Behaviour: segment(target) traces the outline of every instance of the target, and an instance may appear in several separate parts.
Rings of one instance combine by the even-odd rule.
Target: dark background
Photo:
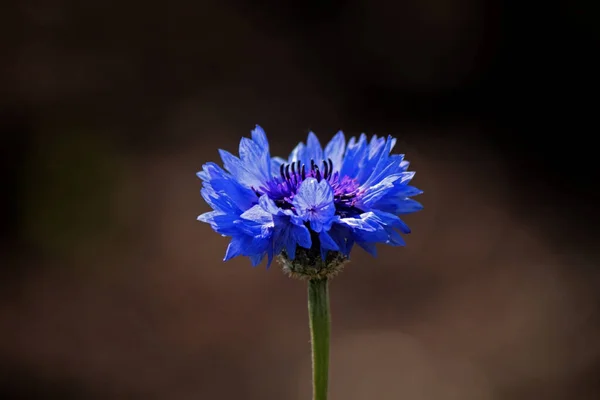
[[[221,261],[228,241],[194,219],[208,208],[199,195],[200,181],[194,176],[204,162],[218,161],[218,147],[232,151],[258,122],[267,132],[273,153],[284,156],[312,129],[325,141],[341,128],[348,136],[362,133],[398,136],[397,150],[408,155],[425,210],[405,218],[413,229],[406,248],[382,248],[376,260],[356,249],[351,266],[332,283],[333,333],[331,376],[331,399],[512,399],[599,399],[600,335],[598,247],[597,93],[599,6],[579,1],[544,3],[463,0],[254,2],[250,1],[4,1],[0,15],[0,179],[0,397],[30,399],[306,399],[310,397],[310,360],[304,284],[284,277],[277,267],[252,269],[248,260]]]

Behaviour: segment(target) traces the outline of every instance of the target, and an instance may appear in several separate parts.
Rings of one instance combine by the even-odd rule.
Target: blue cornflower
[[[258,124],[251,133],[252,139],[242,137],[239,148],[239,158],[224,150],[219,150],[225,170],[214,163],[207,163],[197,175],[203,180],[202,196],[214,210],[198,216],[199,220],[210,224],[217,233],[232,238],[223,261],[239,256],[248,256],[255,267],[267,256],[269,267],[274,256],[281,255],[289,262],[301,258],[303,263],[312,263],[346,259],[355,243],[371,254],[376,255],[375,243],[383,243],[397,246],[406,244],[398,231],[407,234],[411,229],[397,216],[421,210],[422,206],[410,197],[420,194],[420,190],[408,184],[415,173],[407,171],[409,164],[402,155],[390,154],[397,139],[373,136],[369,142],[363,133],[358,140],[353,136],[347,143],[340,130],[323,149],[315,133],[310,132],[306,144],[299,143],[287,159],[271,157],[265,132]]]

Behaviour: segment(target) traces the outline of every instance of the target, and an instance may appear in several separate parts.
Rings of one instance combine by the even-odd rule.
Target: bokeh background
[[[277,267],[253,269],[244,258],[221,263],[228,242],[195,219],[208,208],[199,195],[200,183],[195,174],[206,161],[218,161],[218,147],[235,152],[240,139],[258,123],[268,132],[274,154],[285,155],[312,129],[325,141],[342,128],[348,136],[362,133],[398,136],[397,150],[408,155],[425,210],[405,218],[413,229],[406,248],[382,248],[376,260],[356,249],[351,265],[331,285],[333,321],[331,399],[493,400],[600,399],[600,340],[597,157],[594,141],[597,134],[598,6],[580,1],[533,4],[495,0],[410,0],[404,2],[353,0],[287,2],[271,0],[129,1],[5,0],[0,13],[0,178],[0,398],[13,399],[310,399],[310,360],[305,285],[284,276]]]

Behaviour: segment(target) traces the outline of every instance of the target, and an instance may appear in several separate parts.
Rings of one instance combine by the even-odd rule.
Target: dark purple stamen
[[[317,165],[315,165],[313,171],[314,169],[315,177],[320,183],[321,179],[321,174]]]
[[[314,178],[318,181],[326,180],[330,184],[334,194],[334,200],[337,214],[343,217],[349,217],[358,215],[363,212],[356,207],[359,194],[359,183],[355,180],[346,176],[341,177],[339,172],[334,172],[332,159],[328,158],[327,160],[322,160],[322,170],[315,161],[311,159],[309,168],[299,160],[289,163],[284,163],[279,166],[280,178],[275,178],[267,183],[262,187],[258,189],[253,188],[257,196],[267,193],[272,200],[280,207],[286,209],[293,209],[292,200],[303,181],[310,177]]]
[[[311,158],[308,174],[306,171],[306,165],[299,160],[288,164],[280,164],[280,175],[284,182],[282,183],[297,185],[308,177],[313,177],[320,181],[324,179],[331,182],[334,176],[332,160],[330,158],[322,161],[323,169],[321,170],[316,162]]]

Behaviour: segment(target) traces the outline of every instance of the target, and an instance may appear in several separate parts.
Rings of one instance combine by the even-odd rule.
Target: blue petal
[[[251,241],[251,236],[241,235],[243,236],[238,236],[232,237],[230,244],[229,244],[223,261],[227,261],[233,258],[244,254],[244,249],[248,247]]]
[[[294,197],[293,202],[297,214],[305,220],[310,222],[311,227],[313,231],[317,232],[330,229],[331,225],[335,220],[335,211],[336,213],[332,188],[326,180],[319,182],[314,178],[308,178],[302,182],[298,191]]]
[[[338,246],[341,253],[349,257],[349,255],[354,243],[354,239],[352,235],[352,229],[345,225],[338,223],[332,225],[332,229],[328,232],[332,238]]]
[[[324,160],[331,159],[334,167],[334,171],[339,171],[342,165],[342,162],[345,149],[345,137],[342,131],[339,131],[331,140],[326,146],[324,152]]]
[[[406,244],[404,240],[400,234],[392,228],[390,227],[385,227],[385,231],[386,231],[388,235],[388,239],[386,243],[387,244],[394,246],[405,246]]]
[[[404,246],[405,242],[401,235],[395,230],[398,229],[404,233],[409,233],[410,229],[400,218],[392,214],[377,210],[361,214],[358,218],[344,218],[338,223],[344,225],[351,229],[353,239],[368,252],[374,255],[376,254],[375,243],[383,243],[395,246]]]
[[[369,217],[375,214],[369,213],[363,213],[357,218],[343,218],[339,220],[339,223],[346,226],[351,229],[356,229],[364,231],[371,232],[376,231],[378,228],[377,224],[373,222],[372,218]]]
[[[319,240],[321,245],[321,249],[320,250],[322,259],[324,260],[326,259],[327,251],[331,250],[332,251],[337,251],[339,250],[339,246],[337,244],[333,239],[327,232],[323,231],[319,233]]]
[[[311,131],[308,135],[307,143],[304,158],[304,164],[309,165],[311,160],[318,164],[323,160],[323,151],[319,141],[316,135]]]
[[[362,186],[364,188],[374,185],[386,177],[392,175],[404,172],[406,170],[401,167],[403,161],[404,155],[389,155],[379,164],[379,160],[371,160],[370,162],[372,163],[370,172],[365,174]],[[378,165],[374,165],[376,161]]]
[[[290,259],[294,259],[297,245],[307,248],[311,248],[311,240],[309,231],[303,224],[297,225],[294,222],[291,215],[289,215],[282,210],[273,209],[269,204],[269,208],[277,213],[274,217],[273,248],[274,254],[278,255],[285,248]]]
[[[269,248],[271,244],[271,237],[253,237],[249,245],[244,250],[244,255],[249,256],[266,253]]]
[[[357,244],[374,257],[378,256],[377,255],[377,251],[375,243],[365,242],[357,242]]]
[[[274,255],[278,255],[285,248],[291,260],[295,257],[295,253],[297,245],[307,248],[311,247],[311,239],[309,231],[299,218],[293,214],[291,210],[283,210],[277,207],[275,203],[265,194],[259,199],[259,203],[242,214],[240,220],[236,222],[236,227],[245,234],[253,238],[250,243],[246,243],[247,249],[244,251],[245,255],[261,254],[265,253],[268,257],[267,268],[271,263]]]
[[[338,221],[352,229],[353,236],[356,240],[356,242],[386,242],[389,236],[381,224],[381,220],[374,212],[368,212],[360,215],[359,218],[345,218]]]
[[[251,134],[253,141],[263,149],[268,151],[269,149],[269,144],[267,139],[266,134],[262,127],[258,125],[256,125],[255,129],[251,131]]]
[[[285,242],[285,247],[287,256],[290,260],[294,260],[295,259],[297,244],[292,240],[287,240],[289,241]]]
[[[287,160],[284,159],[280,157],[272,157],[271,160],[271,170],[272,176],[279,176],[280,166],[287,163]]]
[[[418,202],[414,200],[410,199],[405,199],[397,203],[396,214],[407,214],[419,211],[419,210],[423,209],[423,206]]]
[[[312,245],[312,241],[311,238],[310,233],[307,227],[303,225],[299,226],[293,226],[293,238],[297,241],[298,245],[309,250]]]
[[[358,207],[362,207],[363,209],[370,208],[370,206],[379,200],[394,188],[394,180],[397,179],[394,175],[389,177],[387,177],[377,184],[368,188],[365,192],[361,195]]]
[[[393,214],[377,210],[374,210],[373,213],[381,222],[381,224],[392,227],[398,229],[403,233],[407,234],[411,232],[411,231],[407,224],[403,221],[397,216]]]
[[[273,215],[267,211],[259,204],[258,204],[241,214],[241,218],[255,223],[262,226],[273,226]]]
[[[405,197],[410,197],[422,194],[424,192],[423,191],[413,186],[405,185],[397,189],[397,194],[402,195]]]
[[[239,147],[239,158],[224,150],[219,150],[224,166],[233,176],[238,182],[250,188],[258,188],[271,178],[271,160],[268,142],[264,130],[258,126],[252,132],[252,139],[246,138],[241,139]]]
[[[236,205],[239,210],[246,210],[256,203],[257,197],[254,191],[242,185],[217,165],[213,163],[208,163],[203,166],[203,171],[196,173],[204,182],[205,189],[211,188],[214,193],[211,197],[227,197]]]
[[[257,200],[257,196],[255,192],[241,185],[233,179],[216,179],[209,182],[215,191],[220,196],[226,196],[238,207],[240,211],[247,210],[255,204]]]
[[[240,142],[239,149],[240,159],[247,165],[249,170],[253,172],[255,176],[265,183],[271,176],[271,158],[268,149],[261,148],[259,145],[252,140],[247,138],[242,138]]]
[[[269,238],[258,238],[245,235],[238,235],[233,237],[227,249],[224,261],[228,261],[230,259],[241,255],[249,257],[253,260],[253,266],[257,266],[267,253],[269,245]]]
[[[368,160],[369,166],[362,171],[368,171],[368,173],[361,176],[359,181],[364,184],[363,186],[367,187],[373,184],[376,176],[377,178],[380,174],[388,165],[389,154],[391,150],[392,144],[392,139],[389,135],[386,141],[385,140],[385,145],[381,149],[377,151],[377,157]]]
[[[340,176],[348,176],[353,178],[357,176],[360,170],[364,167],[364,163],[367,153],[366,135],[361,134],[358,143],[354,137],[351,138],[347,146],[340,174]]]
[[[304,143],[300,142],[292,151],[288,159],[288,163],[297,162],[295,161],[300,161],[304,163],[305,155],[305,147]]]
[[[273,215],[278,215],[283,212],[275,203],[272,199],[270,199],[267,194],[260,196],[259,203],[260,207],[265,211]]]
[[[235,222],[240,218],[237,215],[224,213],[217,211],[212,211],[200,215],[197,219],[202,222],[210,224],[211,228],[221,235],[231,236],[235,234],[239,233],[240,230]]]
[[[374,135],[369,143],[369,149],[368,158],[370,159],[374,159],[379,157],[384,146],[386,142],[385,138],[381,137],[380,138],[376,135]]]
[[[262,254],[258,254],[250,256],[249,257],[251,261],[252,266],[255,267],[259,265],[262,261],[265,255],[265,253],[260,253]]]
[[[203,198],[214,210],[223,212],[224,213],[240,215],[241,211],[233,201],[232,199],[227,196],[223,196],[216,193],[212,187],[206,184],[201,190],[201,195]]]
[[[223,169],[213,162],[209,162],[202,166],[202,171],[197,172],[197,176],[205,182],[209,182],[214,179],[223,178],[229,175]]]
[[[310,233],[305,226],[288,225],[285,232],[279,233],[282,235],[280,240],[285,248],[288,258],[292,260],[295,258],[296,250],[298,245],[305,248],[309,249],[312,244],[311,240]],[[281,253],[281,248],[276,247],[275,251],[278,255],[280,251]]]
[[[255,173],[253,166],[247,165],[241,160],[225,150],[220,149],[219,152],[226,170],[234,176],[236,180],[247,187],[251,187],[258,188],[264,183],[263,179]]]
[[[394,189],[390,190],[386,197],[391,197],[401,199],[408,197],[416,196],[423,193],[422,189],[415,188],[417,187],[407,185],[407,184],[414,174],[414,172],[403,172],[395,175],[400,175],[400,179],[394,181]],[[409,175],[403,175],[407,173]],[[375,203],[379,205],[379,202]]]
[[[413,172],[403,172],[387,176],[378,183],[368,187],[361,196],[359,204],[368,207],[372,207],[374,204],[385,196],[395,196],[395,188],[399,188],[411,179],[414,174]]]
[[[406,185],[398,185],[391,189],[387,194],[369,205],[371,209],[376,209],[394,214],[405,214],[418,211],[423,208],[421,204],[407,197],[418,195],[422,193],[422,191],[414,187]]]
[[[337,244],[329,234],[328,232],[323,231],[319,233],[319,238],[321,245],[321,247],[326,249],[335,251],[339,250],[339,246]]]
[[[355,230],[353,232],[353,236],[357,243],[363,243],[367,242],[378,243],[385,243],[389,240],[389,235],[383,227],[379,226],[377,230],[373,231]]]

